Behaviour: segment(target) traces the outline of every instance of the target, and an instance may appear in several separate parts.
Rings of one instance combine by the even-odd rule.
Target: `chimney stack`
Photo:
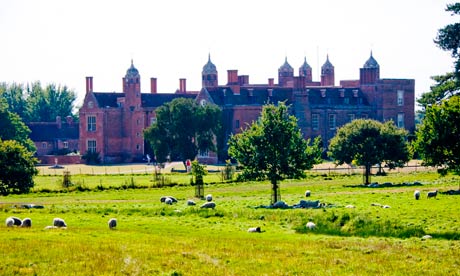
[[[186,80],[185,78],[181,78],[179,79],[180,83],[179,92],[182,93],[186,93]]]
[[[56,116],[56,120],[57,128],[60,129],[62,128],[62,121],[60,116]]]
[[[87,93],[92,92],[93,92],[93,78],[89,76],[87,77],[86,78],[86,91]]]
[[[228,85],[236,85],[240,84],[238,82],[238,70],[227,70],[228,74]]]
[[[271,88],[272,87],[274,86],[274,78],[269,78],[268,80],[268,84]]]
[[[157,78],[153,78],[153,77],[150,79],[151,83],[151,92],[152,94],[156,94],[157,92]]]

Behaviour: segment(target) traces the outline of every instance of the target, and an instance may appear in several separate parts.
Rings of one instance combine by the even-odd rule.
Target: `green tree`
[[[173,160],[180,160],[184,162],[184,167],[187,159],[194,160],[200,150],[216,151],[215,138],[218,135],[221,128],[221,110],[215,105],[208,104],[204,106],[199,105],[192,99],[178,98],[161,106],[156,111],[156,122],[144,131],[144,137],[150,144],[154,152],[157,162],[162,163],[167,161],[168,156]]]
[[[272,188],[272,205],[281,199],[278,182],[287,178],[302,178],[305,174],[305,170],[310,169],[316,164],[321,162],[321,140],[319,136],[311,143],[303,138],[297,123],[297,119],[293,116],[289,114],[288,107],[283,103],[279,103],[278,106],[271,104],[264,106],[262,112],[261,116],[258,121],[253,123],[249,128],[238,134],[231,136],[229,142],[229,155],[237,160],[243,167],[242,178],[248,180],[260,180],[267,179],[271,182]]]
[[[57,116],[64,118],[71,115],[74,119],[78,118],[73,114],[74,104],[76,99],[76,95],[74,91],[68,89],[67,86],[57,86],[54,84],[50,84],[43,88],[39,82],[34,82],[28,92],[27,104],[26,121],[33,121],[50,122],[55,121]]]
[[[4,141],[0,140],[0,194],[4,195],[26,193],[34,186],[33,178],[38,172],[35,167],[37,159],[33,157],[33,154],[16,141],[8,140],[10,141]]]
[[[331,139],[329,146],[329,156],[333,158],[336,164],[340,165],[345,163],[350,164],[355,161],[360,165],[365,167],[365,183],[369,184],[370,180],[371,166],[374,164],[380,164],[384,161],[390,168],[401,167],[409,160],[410,154],[408,144],[406,141],[407,131],[395,127],[393,122],[389,121],[384,124],[374,120],[366,119],[358,119],[347,124],[338,129],[336,136]]]
[[[454,59],[454,72],[450,72],[444,75],[435,76],[431,78],[437,83],[431,87],[430,91],[425,93],[417,100],[424,110],[430,106],[459,93],[460,89],[460,22],[450,24],[438,30],[437,36],[434,41],[437,46],[443,50],[451,52],[451,55]],[[460,15],[460,3],[456,3],[452,4],[448,4],[446,10],[454,15]]]
[[[434,166],[442,166],[448,170],[460,173],[460,128],[459,124],[460,120],[460,96],[458,95],[445,100],[439,105],[433,105],[426,110],[425,117],[416,132],[417,139],[415,143],[415,148],[422,158],[425,165]]]
[[[27,103],[26,101],[27,95],[22,84],[13,83],[11,84],[4,83],[0,83],[0,97],[5,99],[9,107],[9,111],[18,114],[21,118],[25,119],[26,107]]]
[[[36,149],[34,143],[29,139],[30,130],[22,121],[20,117],[15,113],[8,111],[8,105],[4,99],[0,97],[0,139],[5,141],[8,140],[15,140],[31,152],[35,152]]]
[[[451,52],[451,56],[455,59],[454,63],[455,67],[455,76],[458,81],[460,74],[460,23],[456,23],[450,24],[438,30],[437,38],[433,41],[443,50]],[[454,3],[452,4],[447,4],[446,12],[451,12],[452,15],[460,15],[460,3]]]

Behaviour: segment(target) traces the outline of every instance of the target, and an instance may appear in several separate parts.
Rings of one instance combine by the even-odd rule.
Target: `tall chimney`
[[[181,78],[179,79],[180,83],[179,92],[182,93],[186,93],[186,80],[185,78]]]
[[[57,128],[60,129],[62,128],[62,121],[60,116],[56,116],[56,120]]]
[[[269,78],[268,80],[268,84],[270,87],[274,86],[274,78]]]
[[[228,74],[228,85],[238,85],[238,70],[227,70]]]
[[[86,91],[87,93],[92,92],[93,92],[93,78],[91,76],[87,76],[89,77],[86,77]]]
[[[151,92],[152,94],[156,94],[157,92],[157,78],[153,78],[153,77],[150,79],[151,83]]]

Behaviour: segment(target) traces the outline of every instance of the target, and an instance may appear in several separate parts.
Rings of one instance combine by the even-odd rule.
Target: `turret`
[[[369,59],[368,59],[360,70],[360,84],[364,85],[367,84],[373,84],[380,78],[379,65],[377,61],[373,58],[372,51],[371,52]]]
[[[294,71],[293,67],[289,64],[286,56],[284,64],[279,68],[278,73],[278,80],[279,86],[284,87],[293,87],[294,83],[293,84],[294,75]]]
[[[328,56],[327,54],[327,59],[326,61],[321,68],[321,86],[334,86],[335,84],[335,78],[334,67],[330,61],[329,60]]]
[[[211,62],[210,55],[209,53],[208,58],[208,62],[204,65],[202,73],[202,86],[206,88],[210,88],[219,86],[218,85],[218,73],[215,65]]]

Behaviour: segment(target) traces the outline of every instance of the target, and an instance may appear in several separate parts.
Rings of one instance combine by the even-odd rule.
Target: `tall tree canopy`
[[[269,179],[272,185],[272,204],[280,200],[280,195],[278,182],[286,178],[299,178],[305,176],[305,170],[310,169],[316,164],[321,162],[321,140],[318,136],[312,144],[304,139],[297,124],[297,119],[288,113],[288,107],[283,103],[279,103],[278,107],[272,104],[264,106],[259,120],[253,123],[249,128],[238,134],[231,136],[229,142],[229,155],[237,160],[243,167],[242,178],[249,180],[258,180]]]
[[[358,119],[347,124],[338,129],[336,136],[331,139],[329,146],[329,155],[335,160],[336,164],[340,165],[345,163],[350,164],[355,160],[358,165],[365,166],[365,183],[369,184],[370,180],[369,178],[372,165],[384,162],[391,168],[397,167],[401,167],[409,160],[410,154],[408,144],[406,141],[407,131],[396,127],[391,120],[383,124],[377,121],[368,119]]]
[[[416,132],[417,139],[415,143],[415,147],[426,165],[433,166],[442,166],[449,170],[460,173],[460,96],[458,95],[445,100],[439,105],[434,105],[427,108],[424,120]]]
[[[5,99],[9,107],[9,111],[16,113],[26,122],[50,122],[55,121],[57,116],[63,117],[72,116],[76,121],[77,117],[73,112],[75,108],[74,103],[76,99],[76,93],[65,86],[57,86],[54,84],[50,84],[43,88],[40,82],[35,82],[25,88],[24,85],[15,83],[11,84],[4,83],[0,83],[0,97]]]
[[[431,87],[431,91],[424,93],[418,102],[424,110],[430,106],[459,93],[460,89],[460,22],[455,22],[457,23],[450,24],[438,30],[437,36],[434,41],[437,46],[443,50],[451,52],[451,55],[454,59],[454,71],[442,75],[431,77],[436,83]],[[446,11],[456,16],[460,15],[460,3],[447,4]]]
[[[12,140],[6,141],[0,140],[0,194],[2,195],[26,193],[34,186],[33,178],[38,172],[34,165],[38,162],[33,156],[33,153],[29,151],[18,142]]]
[[[29,139],[30,130],[22,121],[20,117],[15,113],[8,111],[8,105],[5,99],[0,98],[0,139],[5,141],[8,140],[14,140],[23,146],[28,150],[34,153],[36,149],[34,143]]]
[[[156,110],[156,122],[144,131],[144,136],[151,146],[158,162],[162,163],[166,162],[168,156],[173,160],[180,160],[184,162],[188,159],[194,160],[197,155],[199,150],[206,151],[216,151],[215,138],[221,130],[221,111],[216,105],[208,104],[202,106],[196,103],[193,99],[177,98],[170,102],[163,105]]]

